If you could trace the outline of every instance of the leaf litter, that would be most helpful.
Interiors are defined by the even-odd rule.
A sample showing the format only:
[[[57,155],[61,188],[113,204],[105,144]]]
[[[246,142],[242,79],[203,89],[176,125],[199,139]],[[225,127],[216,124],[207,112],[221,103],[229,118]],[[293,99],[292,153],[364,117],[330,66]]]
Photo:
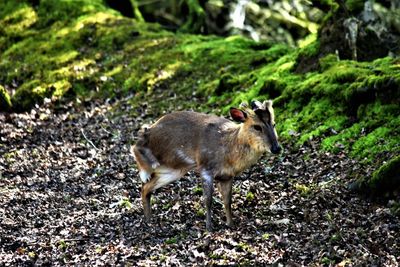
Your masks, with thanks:
[[[140,183],[135,163],[129,151],[142,124],[154,121],[160,114],[153,114],[149,103],[134,110],[128,98],[113,102],[93,100],[77,104],[70,101],[56,106],[50,101],[25,113],[0,114],[0,262],[5,266],[58,265],[85,265],[96,266],[126,264],[141,266],[172,265],[180,266],[195,265],[255,265],[274,264],[278,266],[330,265],[345,266],[363,265],[396,266],[400,263],[400,222],[385,205],[349,192],[347,186],[355,172],[367,174],[358,163],[343,152],[336,154],[317,152],[318,143],[297,148],[284,143],[285,151],[279,156],[266,156],[257,164],[235,179],[233,191],[234,229],[229,229],[224,224],[223,205],[216,191],[213,205],[215,232],[205,233],[204,216],[200,180],[194,173],[190,173],[180,180],[157,191],[152,200],[153,220],[147,225],[143,219],[140,197]]]

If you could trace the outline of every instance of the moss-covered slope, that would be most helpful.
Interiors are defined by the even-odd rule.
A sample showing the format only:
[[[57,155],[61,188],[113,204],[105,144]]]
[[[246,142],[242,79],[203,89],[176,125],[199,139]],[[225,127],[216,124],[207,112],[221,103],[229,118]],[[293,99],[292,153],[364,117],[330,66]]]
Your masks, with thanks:
[[[139,102],[145,97],[149,98],[172,93],[190,96],[195,95],[205,100],[199,109],[212,109],[216,112],[224,112],[231,105],[254,98],[271,98],[275,100],[278,128],[281,138],[302,144],[316,138],[321,138],[323,149],[332,151],[349,150],[353,156],[375,163],[400,152],[399,128],[400,124],[399,96],[400,78],[400,60],[388,57],[369,62],[341,61],[334,55],[328,55],[320,59],[319,68],[312,72],[302,73],[294,72],[302,57],[314,53],[319,44],[317,40],[298,50],[283,45],[264,42],[258,43],[236,36],[225,38],[171,33],[164,31],[157,25],[141,23],[124,17],[106,7],[101,0],[58,1],[52,0],[42,0],[38,6],[33,6],[27,1],[0,3],[0,84],[11,97],[11,109],[15,111],[26,110],[48,98],[54,101],[66,96],[81,97],[97,96],[108,97],[124,94],[134,94],[133,102]],[[168,105],[181,108],[189,108],[186,103],[164,103],[160,107]]]
[[[355,183],[350,184],[350,188],[354,191],[358,191],[368,195],[377,196],[381,196],[388,192],[393,193],[399,193],[400,185],[400,156],[398,156],[393,158],[383,165],[378,169],[369,177],[367,176],[361,177],[354,182]]]

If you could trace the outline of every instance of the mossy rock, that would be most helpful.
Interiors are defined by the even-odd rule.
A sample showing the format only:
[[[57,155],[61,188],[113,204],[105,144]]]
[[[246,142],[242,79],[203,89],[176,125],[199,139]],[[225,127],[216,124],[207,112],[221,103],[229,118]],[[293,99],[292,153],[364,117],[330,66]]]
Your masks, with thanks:
[[[366,177],[360,178],[349,186],[349,190],[355,191],[373,196],[383,196],[388,193],[395,192],[400,190],[400,156],[396,156],[378,169],[373,173],[371,177]]]
[[[373,174],[371,179],[370,179],[368,184],[370,188],[374,189],[376,191],[387,191],[396,190],[400,189],[400,156],[397,156],[382,166],[376,171]]]
[[[320,43],[318,39],[310,44],[302,48],[298,51],[298,55],[296,61],[295,72],[298,73],[304,73],[317,70],[320,66],[318,60],[320,57],[318,54],[320,50]]]
[[[9,94],[8,93],[3,86],[0,85],[0,111],[8,111],[10,110],[12,106]]]
[[[25,88],[19,90],[13,95],[12,100],[13,106],[13,110],[17,112],[22,112],[27,110],[31,108],[36,104],[41,104],[43,101],[44,97],[42,93],[37,90],[32,90]],[[47,94],[48,97],[51,94]]]

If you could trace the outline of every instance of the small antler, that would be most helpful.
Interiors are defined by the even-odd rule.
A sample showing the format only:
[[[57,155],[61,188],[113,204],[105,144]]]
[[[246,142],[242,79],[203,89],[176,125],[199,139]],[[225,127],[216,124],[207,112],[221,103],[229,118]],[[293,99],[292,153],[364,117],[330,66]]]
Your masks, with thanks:
[[[265,110],[266,109],[268,108],[268,109],[272,108],[273,101],[271,100],[267,100],[263,102],[263,106]]]
[[[251,107],[254,111],[260,109],[262,109],[263,104],[262,106],[261,102],[257,101],[258,100],[254,100],[252,101],[251,102]]]

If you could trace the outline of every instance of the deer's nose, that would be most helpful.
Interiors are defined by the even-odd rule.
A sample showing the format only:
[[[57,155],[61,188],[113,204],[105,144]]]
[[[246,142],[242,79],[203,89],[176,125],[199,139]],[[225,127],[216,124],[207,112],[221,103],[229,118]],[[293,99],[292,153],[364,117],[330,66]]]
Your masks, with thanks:
[[[279,154],[281,150],[281,147],[278,145],[273,145],[271,148],[271,152],[274,154]]]

